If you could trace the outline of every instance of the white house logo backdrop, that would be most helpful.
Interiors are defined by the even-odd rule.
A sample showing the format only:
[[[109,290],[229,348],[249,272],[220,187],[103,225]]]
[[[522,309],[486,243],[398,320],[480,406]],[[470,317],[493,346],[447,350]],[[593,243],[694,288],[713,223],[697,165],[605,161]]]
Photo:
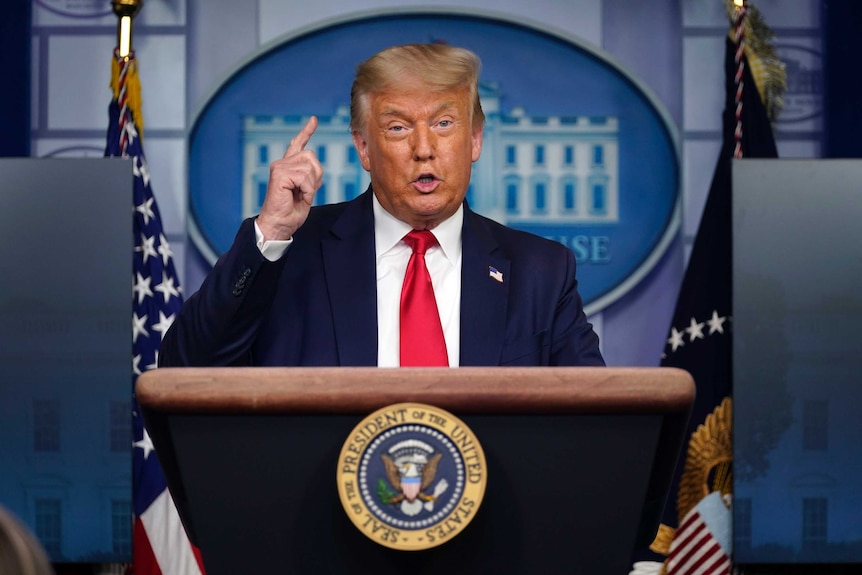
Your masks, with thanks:
[[[469,48],[479,55],[483,63],[480,92],[486,119],[482,155],[474,169],[467,200],[473,209],[504,224],[557,240],[572,249],[578,261],[580,288],[588,313],[599,311],[620,297],[651,269],[679,227],[678,155],[674,134],[665,113],[639,83],[598,51],[570,39],[508,21],[466,15],[408,14],[352,20],[291,38],[252,58],[214,93],[195,120],[190,138],[189,180],[192,235],[198,248],[211,262],[229,247],[241,220],[259,212],[266,189],[269,163],[279,157],[310,115],[318,115],[321,124],[309,144],[325,168],[324,182],[315,199],[318,204],[347,201],[364,192],[370,180],[358,161],[349,132],[349,95],[353,72],[359,61],[392,44],[440,41]]]
[[[486,460],[480,443],[464,422],[448,412],[430,405],[415,403],[402,403],[381,408],[361,421],[347,437],[339,457],[336,476],[339,495],[343,508],[354,525],[370,539],[386,547],[408,551],[430,549],[451,540],[467,527],[476,514],[483,499],[487,480]]]

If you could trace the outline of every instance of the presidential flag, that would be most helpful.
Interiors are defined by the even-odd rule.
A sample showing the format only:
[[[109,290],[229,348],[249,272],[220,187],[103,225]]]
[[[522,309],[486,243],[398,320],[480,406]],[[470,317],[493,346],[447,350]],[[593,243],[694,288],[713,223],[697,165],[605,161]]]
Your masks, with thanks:
[[[109,108],[109,122],[105,155],[131,158],[133,169],[133,232],[134,236],[132,294],[132,409],[134,441],[133,446],[133,575],[197,575],[205,573],[199,553],[191,544],[181,523],[152,443],[144,426],[134,393],[134,384],[138,375],[157,366],[158,352],[162,338],[174,319],[182,302],[182,293],[179,285],[170,247],[163,232],[160,216],[150,185],[150,176],[140,137],[140,92],[134,55],[124,58],[115,53],[112,78],[114,97]]]
[[[690,443],[679,464],[668,498],[661,528],[651,549],[666,556],[671,549],[679,549],[682,541],[691,535],[690,524],[685,524],[706,494],[722,505],[730,505],[732,485],[732,443],[731,439],[732,385],[732,162],[734,158],[759,158],[778,157],[771,122],[780,108],[780,95],[785,84],[784,69],[769,42],[772,34],[755,8],[745,5],[729,9],[732,26],[725,44],[725,100],[722,145],[705,206],[684,277],[661,362],[662,366],[683,368],[691,373],[696,385],[696,398],[689,424]],[[675,561],[673,573],[689,575],[718,572],[699,563]],[[716,515],[711,525],[699,524],[699,529],[716,528],[723,522],[730,533],[730,512]],[[730,556],[730,536],[720,539],[720,553]]]

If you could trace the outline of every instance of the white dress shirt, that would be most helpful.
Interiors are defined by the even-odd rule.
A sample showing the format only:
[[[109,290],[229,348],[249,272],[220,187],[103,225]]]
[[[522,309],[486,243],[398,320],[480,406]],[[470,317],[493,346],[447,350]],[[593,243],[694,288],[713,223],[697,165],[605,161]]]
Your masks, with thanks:
[[[374,195],[373,200],[377,285],[378,345],[378,367],[398,367],[400,363],[400,295],[406,269],[412,250],[402,239],[412,228],[386,211]],[[432,230],[439,244],[428,249],[426,256],[426,262],[431,278],[446,343],[450,367],[458,367],[460,358],[460,313],[462,249],[461,232],[463,217],[463,205],[455,214]],[[287,251],[293,240],[264,242],[263,235],[255,221],[256,245],[268,260],[275,261]]]
[[[407,224],[388,213],[374,196],[373,201],[374,214],[377,286],[378,342],[378,367],[398,367],[400,363],[400,298],[403,281],[412,250],[402,239],[412,228]],[[430,275],[444,334],[450,368],[459,366],[460,331],[461,259],[462,255],[461,234],[463,211],[463,205],[454,215],[431,230],[439,244],[428,249],[425,258]]]

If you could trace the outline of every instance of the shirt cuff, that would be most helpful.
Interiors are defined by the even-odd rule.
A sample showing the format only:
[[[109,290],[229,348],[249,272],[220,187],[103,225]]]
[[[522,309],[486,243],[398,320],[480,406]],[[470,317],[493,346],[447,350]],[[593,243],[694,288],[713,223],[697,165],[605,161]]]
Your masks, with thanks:
[[[255,219],[254,225],[256,244],[260,252],[268,261],[273,262],[281,258],[293,242],[293,238],[286,240],[266,240]]]

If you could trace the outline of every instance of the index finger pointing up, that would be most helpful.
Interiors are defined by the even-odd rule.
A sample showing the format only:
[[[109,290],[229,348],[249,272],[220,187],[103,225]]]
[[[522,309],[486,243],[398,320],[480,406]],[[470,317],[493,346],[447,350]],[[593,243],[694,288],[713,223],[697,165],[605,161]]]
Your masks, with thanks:
[[[303,150],[318,126],[318,120],[316,116],[311,116],[303,128],[291,141],[284,155],[286,157],[297,153]]]

